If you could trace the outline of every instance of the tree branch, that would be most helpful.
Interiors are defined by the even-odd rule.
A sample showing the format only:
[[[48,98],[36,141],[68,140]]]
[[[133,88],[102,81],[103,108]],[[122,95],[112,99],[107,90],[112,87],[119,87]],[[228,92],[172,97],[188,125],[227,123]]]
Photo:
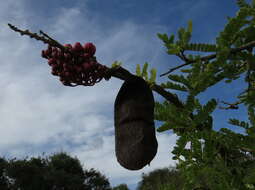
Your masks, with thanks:
[[[184,108],[184,107],[183,103],[179,100],[177,96],[165,90],[160,86],[156,84],[154,84],[151,89],[159,94],[171,103],[175,105],[175,106],[180,108]],[[126,80],[131,78],[135,76],[125,69],[120,66],[117,67],[109,69],[106,75],[105,79],[108,80],[109,80],[111,76],[118,78],[122,80]]]
[[[66,48],[60,43],[55,40],[42,31],[40,31],[41,36],[36,33],[32,33],[28,30],[22,30],[13,25],[9,24],[8,25],[9,27],[16,32],[20,33],[22,35],[26,35],[37,40],[42,41],[47,44],[57,47],[65,51],[68,51],[68,48]],[[119,66],[118,67],[110,68],[107,69],[106,73],[105,77],[104,75],[105,80],[108,80],[113,76],[122,80],[127,80],[135,76],[135,75],[132,74],[127,70]],[[152,87],[152,91],[153,90],[162,96],[166,99],[171,103],[180,108],[182,108],[184,107],[182,103],[178,98],[177,96],[171,93],[166,91],[160,86],[156,84],[155,83]],[[72,85],[75,86],[77,85]]]
[[[234,54],[243,50],[249,49],[254,47],[255,45],[255,41],[252,41],[248,43],[241,46],[240,47],[231,49],[229,54]],[[186,59],[186,63],[178,66],[171,69],[165,73],[161,74],[160,77],[161,77],[170,73],[182,67],[189,65],[198,61],[197,59],[189,60]],[[217,52],[216,54],[212,54],[207,56],[202,57],[198,60],[203,61],[208,61],[213,59],[217,57]],[[187,58],[183,55],[181,56],[184,56],[182,60],[184,60],[184,58]]]
[[[68,51],[68,48],[65,48],[62,44],[57,41],[53,39],[45,33],[44,32],[40,30],[40,33],[43,35],[41,36],[36,33],[33,33],[28,30],[22,30],[13,25],[12,25],[8,23],[8,26],[14,31],[20,33],[20,35],[26,35],[39,41],[45,42],[44,43],[52,46],[57,47],[66,52],[67,50],[70,54],[72,52]]]

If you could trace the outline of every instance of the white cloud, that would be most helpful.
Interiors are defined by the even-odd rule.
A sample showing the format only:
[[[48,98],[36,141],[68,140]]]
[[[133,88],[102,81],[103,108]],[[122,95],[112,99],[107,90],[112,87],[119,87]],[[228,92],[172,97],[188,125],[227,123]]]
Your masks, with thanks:
[[[96,150],[94,149],[88,150],[85,145],[85,149],[78,149],[71,154],[77,155],[79,159],[85,160],[85,166],[89,167],[100,168],[109,179],[111,180],[112,184],[116,185],[120,183],[134,184],[137,183],[143,173],[146,173],[158,168],[166,167],[175,165],[175,161],[171,160],[172,155],[171,152],[175,143],[177,137],[175,135],[159,134],[157,136],[158,143],[159,145],[157,154],[154,159],[149,166],[147,166],[140,170],[136,171],[132,171],[122,168],[117,161],[115,156],[114,143],[114,136],[104,136],[103,139],[104,143],[102,148]]]
[[[0,150],[1,155],[6,155],[20,157],[28,155],[32,156],[39,155],[43,152],[49,154],[61,149],[75,155],[89,168],[94,167],[109,177],[112,184],[124,183],[131,184],[137,183],[142,172],[147,172],[159,167],[167,166],[174,163],[171,159],[171,150],[176,139],[175,135],[158,134],[159,149],[156,158],[151,162],[151,166],[139,171],[129,171],[121,167],[116,161],[114,149],[113,104],[122,81],[115,79],[104,81],[92,87],[80,87],[72,88],[62,86],[56,77],[50,76],[50,69],[40,55],[42,46],[38,46],[38,41],[32,40],[27,37],[22,37],[5,26],[0,32],[0,39],[1,43],[0,50],[1,62],[0,69],[0,83],[2,90],[0,97],[0,117],[1,121]],[[64,14],[57,15],[48,26],[48,32],[62,41],[66,40],[67,43],[84,40],[89,41],[95,41],[98,48],[97,52],[98,60],[104,64],[110,65],[114,60],[123,61],[125,68],[134,71],[135,64],[153,61],[160,56],[161,43],[157,41],[155,35],[151,37],[152,31],[157,30],[159,26],[148,26],[140,27],[130,22],[126,22],[118,26],[114,26],[105,32],[98,29],[100,24],[97,20],[88,20],[83,14],[89,14],[88,10],[80,10],[76,8],[63,8]],[[26,21],[26,15],[29,11],[23,1],[8,1],[0,2],[0,22],[5,23],[10,21],[23,28],[29,27]]]

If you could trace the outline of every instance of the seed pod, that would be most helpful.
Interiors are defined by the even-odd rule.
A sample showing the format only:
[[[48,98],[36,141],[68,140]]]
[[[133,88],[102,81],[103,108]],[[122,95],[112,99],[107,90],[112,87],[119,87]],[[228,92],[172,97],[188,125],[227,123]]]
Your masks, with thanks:
[[[125,81],[119,91],[115,101],[114,110],[115,139],[115,147],[116,155],[117,159],[121,166],[127,169],[132,170],[138,170],[149,164],[156,154],[158,145],[155,134],[154,119],[154,100],[152,92],[150,88],[146,82],[141,78],[136,76],[133,78]]]

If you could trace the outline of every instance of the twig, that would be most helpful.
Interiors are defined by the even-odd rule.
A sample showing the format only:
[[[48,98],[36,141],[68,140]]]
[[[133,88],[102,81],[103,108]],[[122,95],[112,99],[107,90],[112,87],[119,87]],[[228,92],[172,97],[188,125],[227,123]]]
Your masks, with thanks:
[[[255,150],[255,149],[251,149],[244,147],[240,147],[241,150],[247,152],[253,152],[254,154]]]
[[[185,55],[183,50],[178,54],[176,55],[182,59],[182,60],[186,62],[190,62],[191,60],[186,57],[186,55]]]
[[[243,102],[239,101],[238,101],[234,103],[229,103],[222,101],[220,102],[226,105],[230,105],[227,107],[223,107],[219,106],[219,109],[226,109],[224,110],[233,109],[238,109],[239,107],[237,106]]]
[[[191,60],[187,59],[185,64],[180,65],[171,69],[165,73],[161,74],[160,77],[161,77],[170,73],[178,69],[187,65],[189,65],[198,61],[198,60],[203,61],[208,61],[213,59],[216,58],[217,54],[216,52],[215,54],[213,54],[206,56],[202,57],[199,59],[195,59]],[[234,54],[240,51],[244,50],[249,49],[255,46],[255,41],[251,41],[253,42],[250,42],[237,48],[235,48],[231,49],[229,54]]]
[[[26,35],[39,41],[41,41],[52,46],[57,47],[64,51],[68,51],[69,53],[68,48],[66,48],[57,41],[53,39],[42,31],[39,32],[44,36],[41,36],[36,33],[33,33],[28,30],[22,30],[13,25],[12,25],[8,23],[8,25],[12,30],[21,34],[22,35]]]
[[[41,34],[47,38],[56,45],[56,46],[65,51],[67,48],[66,48],[61,44],[57,41],[52,38],[41,30],[39,31],[40,33]]]

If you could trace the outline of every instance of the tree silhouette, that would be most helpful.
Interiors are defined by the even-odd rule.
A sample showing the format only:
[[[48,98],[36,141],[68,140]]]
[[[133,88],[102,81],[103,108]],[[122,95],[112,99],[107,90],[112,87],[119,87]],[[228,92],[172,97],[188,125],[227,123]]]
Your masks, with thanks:
[[[1,158],[0,163],[0,170],[1,174],[0,179],[0,185],[1,189],[24,190],[58,190],[62,189],[69,190],[111,190],[110,185],[108,179],[103,175],[99,172],[93,169],[88,170],[84,170],[80,162],[77,158],[73,158],[66,153],[61,152],[45,158],[40,157],[36,158],[24,159],[17,160],[16,158],[8,160]]]
[[[171,190],[181,190],[183,187],[183,179],[181,175],[180,176],[180,172],[173,168],[163,168],[161,169],[156,169],[152,171],[147,174],[143,174],[142,177],[141,181],[138,184],[137,190],[162,190],[163,188]]]
[[[120,184],[120,185],[113,187],[112,190],[129,190],[128,186],[125,184]]]

